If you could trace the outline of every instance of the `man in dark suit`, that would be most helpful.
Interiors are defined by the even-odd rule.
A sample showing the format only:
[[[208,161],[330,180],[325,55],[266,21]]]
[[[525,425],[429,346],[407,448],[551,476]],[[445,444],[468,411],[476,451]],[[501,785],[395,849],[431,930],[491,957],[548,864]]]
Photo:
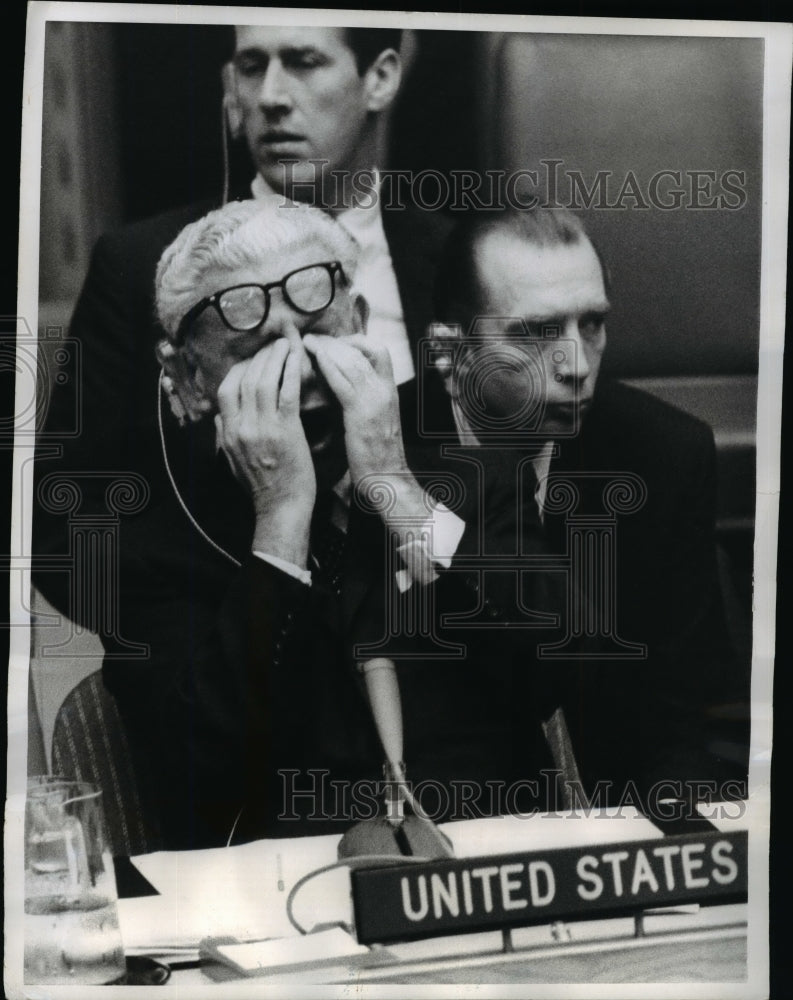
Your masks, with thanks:
[[[423,426],[426,442],[407,456],[416,475],[443,473],[458,484],[457,510],[467,527],[450,569],[443,574],[433,634],[424,636],[437,654],[439,642],[467,644],[463,665],[422,663],[421,652],[392,630],[391,654],[405,653],[400,667],[407,728],[414,708],[421,703],[427,716],[445,714],[434,734],[448,756],[466,746],[474,776],[501,719],[504,761],[528,779],[538,775],[537,730],[543,727],[557,767],[567,776],[579,774],[585,793],[602,802],[632,802],[656,811],[660,800],[739,795],[748,752],[744,733],[731,748],[719,726],[724,707],[747,696],[746,681],[736,666],[724,622],[714,541],[715,457],[712,431],[698,420],[626,386],[599,382],[609,300],[605,269],[578,219],[565,211],[541,210],[472,217],[452,233],[439,269],[436,338],[426,357],[441,372],[452,403],[451,419]],[[548,725],[561,706],[567,726]],[[406,761],[411,762],[411,739],[406,731]],[[421,674],[421,695],[411,692]]]
[[[105,682],[118,699],[148,806],[160,822],[167,847],[194,847],[225,843],[244,804],[236,836],[321,832],[350,823],[349,803],[331,806],[320,788],[291,821],[283,781],[295,773],[298,793],[324,768],[338,781],[378,775],[381,754],[372,738],[370,715],[353,668],[352,642],[370,591],[382,587],[387,537],[400,549],[411,541],[407,530],[431,521],[436,537],[447,527],[456,543],[463,526],[450,511],[432,507],[406,466],[397,393],[388,350],[365,338],[366,302],[352,290],[359,250],[345,230],[319,209],[273,198],[229,204],[184,228],[159,262],[156,280],[156,313],[165,335],[156,347],[164,372],[156,416],[160,427],[159,460],[168,489],[128,519],[121,533],[117,633],[105,631]],[[392,494],[393,506],[379,517],[355,504],[356,485],[373,476]],[[148,645],[146,659],[131,657],[128,642]],[[436,555],[426,549],[426,572],[431,573]]]

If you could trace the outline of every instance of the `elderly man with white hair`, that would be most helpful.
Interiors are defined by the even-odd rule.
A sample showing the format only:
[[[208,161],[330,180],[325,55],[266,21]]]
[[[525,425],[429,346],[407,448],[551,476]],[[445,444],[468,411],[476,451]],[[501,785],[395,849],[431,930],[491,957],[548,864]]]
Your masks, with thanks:
[[[236,836],[323,832],[337,810],[312,783],[323,769],[348,782],[378,775],[382,753],[373,737],[371,717],[354,670],[352,652],[356,635],[372,633],[371,608],[381,610],[389,533],[401,559],[400,588],[433,578],[459,540],[464,526],[453,513],[429,501],[406,465],[397,393],[388,352],[365,337],[366,302],[351,291],[357,259],[357,245],[337,223],[315,208],[276,200],[230,204],[187,226],[162,256],[156,276],[156,307],[165,336],[156,349],[162,365],[160,408],[162,461],[171,489],[127,524],[123,535],[120,610],[122,635],[151,648],[145,664],[110,655],[103,671],[126,724],[146,798],[161,822],[166,846],[191,847],[226,842],[236,822]],[[356,504],[356,487],[375,478],[391,499],[386,516]],[[311,826],[292,822],[285,794],[303,791]],[[431,526],[434,549],[414,539]]]

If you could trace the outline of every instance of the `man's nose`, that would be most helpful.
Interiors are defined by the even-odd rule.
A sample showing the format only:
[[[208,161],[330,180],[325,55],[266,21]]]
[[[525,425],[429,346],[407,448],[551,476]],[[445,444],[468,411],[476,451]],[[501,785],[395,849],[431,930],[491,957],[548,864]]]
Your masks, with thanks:
[[[265,72],[259,92],[259,102],[262,108],[269,110],[277,109],[282,110],[288,110],[291,106],[291,99],[286,75],[279,60],[273,59],[269,63]]]
[[[303,344],[303,334],[285,308],[280,316],[273,316],[268,324],[271,338],[284,337],[289,342],[290,350],[297,352],[300,359],[301,381],[303,385],[312,384],[316,381],[316,374],[311,357],[306,350]]]
[[[556,348],[552,348],[555,364],[555,372],[557,376],[561,376],[561,380],[583,382],[589,375],[591,370],[588,356],[580,332],[577,318],[571,318],[565,325],[563,336],[565,342]]]

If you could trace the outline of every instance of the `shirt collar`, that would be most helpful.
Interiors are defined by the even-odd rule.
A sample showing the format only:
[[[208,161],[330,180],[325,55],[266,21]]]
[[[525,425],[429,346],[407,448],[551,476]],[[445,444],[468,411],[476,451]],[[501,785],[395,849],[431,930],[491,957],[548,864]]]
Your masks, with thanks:
[[[373,167],[372,172],[374,178],[371,199],[363,204],[356,203],[336,216],[336,220],[353,236],[361,247],[370,246],[377,243],[385,242],[380,205],[380,189],[381,181],[379,171]],[[257,173],[251,184],[251,192],[254,199],[259,200],[278,195],[261,175]]]
[[[371,201],[363,204],[356,203],[337,216],[337,220],[358,243],[362,248],[376,244],[386,244],[380,205],[380,176],[377,170],[373,169],[374,180]]]
[[[276,193],[258,172],[251,183],[251,191],[252,195],[255,200],[263,200],[269,197],[274,197]]]

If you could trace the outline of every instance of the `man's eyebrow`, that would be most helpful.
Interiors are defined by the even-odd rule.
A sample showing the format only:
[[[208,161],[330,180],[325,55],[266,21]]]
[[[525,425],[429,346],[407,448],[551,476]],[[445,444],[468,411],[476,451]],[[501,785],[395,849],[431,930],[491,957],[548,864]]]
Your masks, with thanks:
[[[233,59],[235,60],[247,58],[267,58],[267,53],[262,48],[255,46],[247,46],[247,47],[239,49],[234,52]]]
[[[595,315],[605,316],[611,311],[611,304],[607,301],[604,302],[586,310],[581,314],[582,316]]]
[[[319,56],[324,57],[325,53],[314,45],[305,45],[287,44],[277,49],[277,55],[280,59],[299,58],[307,56]],[[270,54],[263,48],[253,45],[237,50],[234,54],[234,59],[250,59],[269,60]]]
[[[288,44],[278,49],[278,54],[282,61],[288,59],[302,58],[308,56],[325,57],[325,53],[315,45],[309,44],[304,45]]]
[[[524,322],[533,324],[552,325],[563,325],[571,314],[561,313],[563,314],[527,314],[523,316]],[[575,312],[579,317],[596,316],[604,316],[608,314],[611,309],[611,304],[605,301]]]

